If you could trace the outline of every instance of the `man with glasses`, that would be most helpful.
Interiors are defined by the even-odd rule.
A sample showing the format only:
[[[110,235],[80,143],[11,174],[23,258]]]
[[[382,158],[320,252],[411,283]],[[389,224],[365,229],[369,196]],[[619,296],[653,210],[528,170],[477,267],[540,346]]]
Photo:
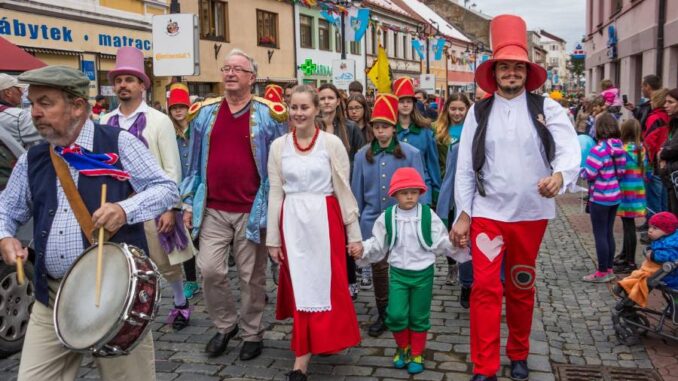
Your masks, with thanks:
[[[0,128],[10,133],[13,139],[27,149],[43,140],[41,139],[33,124],[29,109],[22,110],[19,106],[21,105],[24,86],[20,85],[15,77],[0,72]]]
[[[193,105],[190,110],[192,147],[191,168],[181,187],[181,194],[185,195],[186,211],[184,218],[194,238],[200,238],[197,262],[203,277],[203,287],[207,310],[218,331],[206,346],[206,351],[211,358],[223,353],[229,341],[238,331],[238,313],[228,281],[227,248],[233,243],[232,253],[238,269],[241,303],[239,324],[242,329],[243,345],[240,352],[240,360],[249,360],[261,355],[263,337],[262,318],[265,305],[265,292],[267,253],[263,231],[266,227],[268,178],[267,174],[268,148],[273,140],[287,132],[287,114],[285,106],[252,95],[252,88],[256,80],[257,64],[251,57],[241,50],[234,49],[226,56],[224,65],[221,69],[225,90],[224,97],[214,98]]]

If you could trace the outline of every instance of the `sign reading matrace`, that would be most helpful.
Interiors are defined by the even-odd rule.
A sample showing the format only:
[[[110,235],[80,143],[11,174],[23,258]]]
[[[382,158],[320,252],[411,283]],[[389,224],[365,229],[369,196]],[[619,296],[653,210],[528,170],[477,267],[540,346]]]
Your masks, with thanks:
[[[152,26],[153,46],[153,68],[154,76],[186,76],[199,75],[199,48],[198,23],[197,16],[192,14],[169,14],[153,16]]]

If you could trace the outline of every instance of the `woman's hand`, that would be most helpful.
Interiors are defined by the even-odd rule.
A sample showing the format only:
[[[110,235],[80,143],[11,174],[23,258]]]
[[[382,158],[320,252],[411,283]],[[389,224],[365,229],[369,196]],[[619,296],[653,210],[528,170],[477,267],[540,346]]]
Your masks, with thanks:
[[[279,264],[281,260],[285,259],[284,258],[281,247],[275,247],[267,246],[269,254],[274,263]]]
[[[347,247],[349,253],[354,259],[358,259],[362,258],[364,250],[362,243],[363,242],[352,242],[354,243],[349,243]]]

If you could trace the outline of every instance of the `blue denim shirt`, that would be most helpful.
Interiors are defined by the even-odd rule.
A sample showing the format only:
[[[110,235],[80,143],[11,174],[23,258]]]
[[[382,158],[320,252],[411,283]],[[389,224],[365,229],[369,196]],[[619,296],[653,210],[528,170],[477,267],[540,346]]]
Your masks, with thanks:
[[[181,176],[182,180],[186,178],[189,172],[190,168],[190,129],[186,132],[186,136],[182,137],[178,135],[176,137],[178,147],[180,156],[181,168]]]
[[[268,156],[271,143],[278,137],[287,132],[287,123],[273,120],[274,111],[269,107],[268,101],[253,96],[250,108],[250,136],[252,151],[260,180],[260,184],[251,209],[246,230],[246,238],[256,243],[261,243],[261,229],[266,229],[266,223],[269,187],[267,169]],[[225,100],[200,107],[196,116],[192,119],[190,127],[192,131],[190,141],[190,169],[188,175],[182,182],[180,189],[182,197],[185,203],[192,207],[193,238],[197,238],[204,215],[207,197],[207,161],[209,156],[210,142],[210,135],[221,106],[227,107]]]
[[[445,225],[449,228],[453,221],[449,221],[451,216],[452,220],[456,217],[449,214],[454,210],[454,184],[456,172],[456,166],[458,158],[459,148],[459,144],[458,142],[449,146],[447,155],[445,175],[441,187],[436,208],[436,212],[441,218]]]

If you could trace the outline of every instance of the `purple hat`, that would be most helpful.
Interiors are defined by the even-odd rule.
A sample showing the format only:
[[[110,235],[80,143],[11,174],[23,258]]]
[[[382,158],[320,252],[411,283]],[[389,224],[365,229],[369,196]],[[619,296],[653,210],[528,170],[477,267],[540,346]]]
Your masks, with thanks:
[[[144,58],[142,50],[132,47],[121,47],[117,52],[115,69],[109,71],[107,76],[110,83],[113,84],[116,77],[120,75],[131,75],[141,79],[144,83],[146,89],[150,88],[151,84],[150,80],[144,70]]]

